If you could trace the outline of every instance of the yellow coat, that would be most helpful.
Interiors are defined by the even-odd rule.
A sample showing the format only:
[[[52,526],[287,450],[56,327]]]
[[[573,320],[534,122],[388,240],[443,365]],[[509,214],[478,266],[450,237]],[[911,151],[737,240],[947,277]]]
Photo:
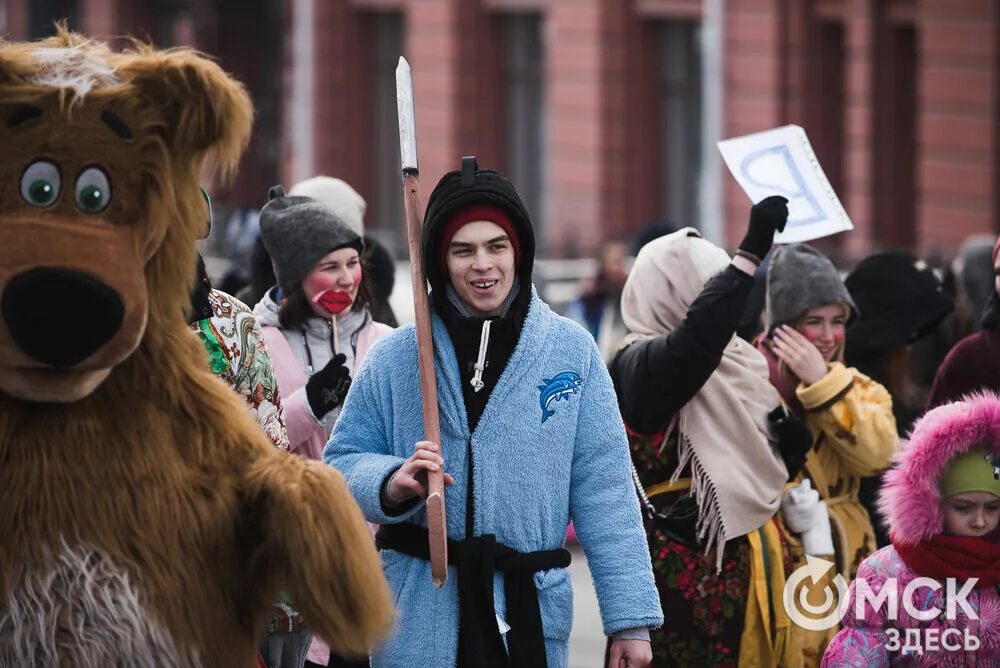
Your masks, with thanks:
[[[890,395],[884,387],[856,370],[835,362],[830,365],[828,375],[809,387],[800,384],[795,393],[805,409],[805,420],[814,437],[814,445],[807,458],[804,468],[793,484],[797,484],[808,477],[821,498],[826,501],[831,519],[838,569],[850,582],[862,560],[876,549],[873,526],[868,513],[857,498],[861,478],[878,475],[888,468],[899,443]]]
[[[789,486],[795,486],[808,477],[813,487],[827,504],[836,555],[815,555],[833,557],[838,570],[849,583],[853,578],[861,561],[876,549],[873,526],[867,511],[857,498],[861,477],[878,475],[888,467],[898,446],[898,439],[890,395],[884,387],[854,369],[835,361],[824,378],[810,386],[799,385],[795,393],[805,409],[805,421],[813,435],[814,443],[802,471]],[[837,631],[836,627],[824,632],[808,632],[801,629],[805,666],[817,665],[825,646]],[[798,536],[785,529],[784,531],[797,566],[806,562]],[[837,573],[832,568],[824,580],[818,582],[808,599],[815,605],[823,601],[823,591]]]

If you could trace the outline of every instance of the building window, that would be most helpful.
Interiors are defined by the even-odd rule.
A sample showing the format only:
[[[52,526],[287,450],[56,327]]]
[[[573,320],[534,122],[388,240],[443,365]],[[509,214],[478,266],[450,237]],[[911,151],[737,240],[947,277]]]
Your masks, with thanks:
[[[503,143],[505,174],[514,183],[534,223],[537,238],[543,239],[545,182],[546,175],[544,146],[547,132],[543,84],[544,58],[542,36],[542,23],[540,15],[531,13],[511,13],[500,16],[500,31],[503,47],[502,80],[505,117],[504,123],[505,139]]]
[[[702,69],[700,45],[700,24],[696,22],[667,20],[662,22],[658,30],[660,39],[659,58],[660,153],[662,166],[660,175],[661,215],[685,225],[695,225],[699,219],[698,205],[702,155],[701,126],[702,84]]]
[[[874,160],[873,194],[874,238],[880,245],[911,249],[915,242],[916,216],[916,186],[917,104],[917,35],[913,25],[891,21],[888,16],[888,3],[883,3],[876,29]]]
[[[406,256],[406,237],[402,234],[404,217],[400,177],[400,151],[397,114],[395,73],[399,58],[403,53],[403,18],[400,12],[373,12],[363,15],[370,46],[369,93],[370,99],[373,158],[371,162],[372,174],[372,197],[368,199],[367,224],[396,257]]]
[[[818,21],[812,29],[812,60],[808,86],[807,114],[810,120],[806,130],[817,157],[833,189],[841,198],[845,196],[844,165],[845,118],[845,29],[841,21]]]
[[[48,37],[54,34],[54,22],[61,20],[66,20],[69,27],[77,30],[81,29],[78,22],[77,3],[73,0],[32,0],[28,5],[29,39],[34,40]]]

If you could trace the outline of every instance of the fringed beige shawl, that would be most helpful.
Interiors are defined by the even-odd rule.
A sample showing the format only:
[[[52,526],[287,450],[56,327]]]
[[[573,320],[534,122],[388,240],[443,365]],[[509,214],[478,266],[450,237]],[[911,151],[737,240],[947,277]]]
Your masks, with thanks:
[[[676,481],[689,466],[699,511],[697,530],[708,551],[715,546],[720,569],[725,542],[760,528],[776,514],[788,473],[770,440],[766,416],[780,403],[777,392],[769,381],[768,365],[758,350],[735,335],[723,352],[722,361],[697,394],[677,413],[666,436],[677,427],[680,464],[671,478]],[[622,314],[629,333],[627,342],[653,337],[678,328],[704,284],[691,253],[691,237],[701,236],[691,227],[648,243],[638,255],[622,294]]]

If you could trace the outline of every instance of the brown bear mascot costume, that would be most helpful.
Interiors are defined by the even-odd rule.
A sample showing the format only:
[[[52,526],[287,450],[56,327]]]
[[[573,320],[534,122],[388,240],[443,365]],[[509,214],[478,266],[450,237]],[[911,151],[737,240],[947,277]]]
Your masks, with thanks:
[[[185,326],[197,238],[204,228],[204,203],[198,188],[199,173],[216,165],[231,171],[248,139],[253,111],[243,88],[208,59],[187,50],[161,52],[145,47],[119,53],[61,29],[56,37],[31,44],[0,42],[0,437],[0,666],[252,666],[271,603],[286,589],[309,627],[341,654],[362,654],[390,630],[391,601],[368,529],[341,476],[331,468],[276,451],[236,395],[210,373],[202,345]]]

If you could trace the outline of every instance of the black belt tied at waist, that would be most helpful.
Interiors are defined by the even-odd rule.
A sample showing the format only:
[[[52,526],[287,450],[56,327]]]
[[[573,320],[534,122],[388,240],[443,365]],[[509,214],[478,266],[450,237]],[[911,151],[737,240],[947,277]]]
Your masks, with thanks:
[[[512,666],[518,668],[547,668],[544,637],[537,590],[532,574],[544,570],[569,567],[572,555],[565,549],[560,549],[522,553],[497,542],[494,535],[487,534],[460,541],[448,539],[448,563],[457,568],[459,600],[459,629],[458,668],[498,668]],[[381,526],[376,535],[376,546],[429,561],[428,529],[413,524],[403,523]],[[496,617],[493,582],[495,571],[503,572],[508,620],[511,628],[506,634],[509,654],[504,648]]]

